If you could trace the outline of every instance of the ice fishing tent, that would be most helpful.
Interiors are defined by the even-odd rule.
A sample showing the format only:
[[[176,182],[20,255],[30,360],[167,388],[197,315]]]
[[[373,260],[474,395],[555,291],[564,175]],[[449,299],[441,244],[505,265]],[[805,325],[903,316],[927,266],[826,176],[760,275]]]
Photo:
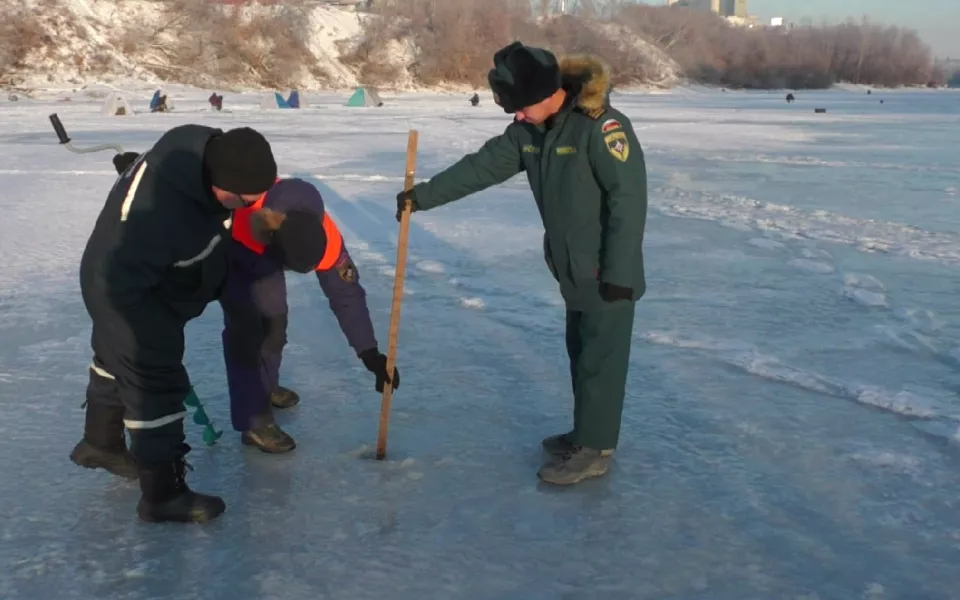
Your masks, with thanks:
[[[376,89],[368,86],[360,86],[355,91],[345,105],[349,107],[379,107],[383,105],[379,95]]]
[[[266,109],[289,109],[291,108],[296,109],[301,108],[306,106],[306,101],[302,99],[298,90],[292,90],[288,98],[284,98],[279,92],[275,92],[264,97],[261,102],[261,108]]]
[[[289,96],[286,101],[289,108],[293,108],[296,109],[301,108],[301,98],[298,90],[292,90]]]
[[[125,97],[116,92],[112,92],[107,97],[101,109],[101,114],[108,116],[126,116],[135,114],[132,107]]]
[[[261,101],[260,106],[263,109],[269,109],[286,108],[286,102],[279,93],[271,93],[264,96]]]

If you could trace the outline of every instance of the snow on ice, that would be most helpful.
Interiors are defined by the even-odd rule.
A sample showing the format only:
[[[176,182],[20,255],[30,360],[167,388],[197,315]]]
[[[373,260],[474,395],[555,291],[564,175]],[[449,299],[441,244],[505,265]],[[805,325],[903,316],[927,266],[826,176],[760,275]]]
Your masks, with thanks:
[[[168,127],[187,122],[260,128],[272,140],[283,174],[304,177],[320,188],[358,263],[382,345],[386,344],[397,243],[394,197],[402,186],[407,130],[420,130],[419,178],[427,178],[504,128],[508,118],[486,98],[477,109],[455,94],[386,95],[380,109],[348,109],[340,95],[314,95],[301,111],[260,111],[259,96],[225,93],[225,113],[209,112],[204,91],[174,88],[175,113],[101,117],[98,100],[77,95],[67,104],[43,96],[0,105],[0,249],[7,258],[0,272],[0,388],[4,417],[0,424],[0,597],[6,600],[115,598],[452,599],[944,599],[960,594],[960,400],[960,269],[958,95],[939,92],[884,92],[886,103],[848,89],[803,95],[831,108],[828,116],[783,103],[780,93],[727,93],[690,89],[657,94],[614,94],[613,101],[634,120],[648,161],[651,200],[646,242],[649,293],[639,304],[621,446],[609,476],[567,490],[550,489],[537,482],[541,437],[569,429],[571,408],[561,300],[542,260],[540,220],[522,176],[453,205],[413,216],[398,360],[404,382],[394,399],[388,461],[368,460],[376,437],[380,397],[346,344],[314,279],[290,276],[291,328],[282,381],[302,394],[302,405],[278,417],[299,443],[291,455],[269,456],[244,448],[230,430],[214,448],[202,445],[200,429],[188,421],[192,486],[224,496],[229,509],[208,527],[149,526],[135,521],[136,485],[75,467],[66,457],[82,432],[90,330],[77,287],[79,255],[114,176],[108,154],[74,155],[58,148],[46,116],[57,111],[78,145],[117,141],[128,149],[145,149]],[[187,367],[214,422],[229,430],[218,308],[214,305],[188,327]],[[125,90],[135,107],[145,107],[152,89]]]

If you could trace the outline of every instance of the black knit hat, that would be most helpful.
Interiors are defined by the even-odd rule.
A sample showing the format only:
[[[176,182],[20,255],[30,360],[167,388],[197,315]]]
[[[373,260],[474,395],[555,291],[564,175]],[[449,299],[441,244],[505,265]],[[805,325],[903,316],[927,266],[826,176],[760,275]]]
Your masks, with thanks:
[[[549,50],[525,46],[517,40],[494,54],[494,67],[488,74],[488,81],[494,95],[494,99],[508,114],[536,104],[548,98],[561,88],[562,79],[557,59]]]
[[[315,269],[323,258],[327,248],[327,238],[322,222],[322,218],[312,212],[295,209],[285,213],[286,217],[280,227],[273,235],[270,245],[273,256],[279,260],[286,268],[301,273],[307,273]]]
[[[221,135],[211,138],[205,149],[204,158],[204,165],[209,174],[211,184],[224,190],[238,194],[257,194],[265,192],[274,184],[277,176],[277,166],[269,143],[262,134],[251,128],[244,127],[230,130]]]

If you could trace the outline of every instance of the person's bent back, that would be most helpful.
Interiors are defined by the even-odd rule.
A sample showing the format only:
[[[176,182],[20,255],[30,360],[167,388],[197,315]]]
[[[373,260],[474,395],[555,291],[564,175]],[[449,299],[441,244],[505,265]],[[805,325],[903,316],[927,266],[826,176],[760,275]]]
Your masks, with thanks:
[[[222,499],[191,492],[184,481],[184,456],[190,449],[184,442],[185,399],[193,391],[183,363],[185,325],[218,297],[226,279],[227,264],[225,239],[231,209],[250,203],[271,186],[276,176],[276,165],[268,142],[252,129],[221,130],[197,125],[183,125],[166,132],[149,152],[114,163],[122,173],[111,190],[81,259],[80,279],[84,303],[93,322],[92,343],[94,355],[87,395],[87,412],[84,438],[70,457],[81,466],[103,468],[122,476],[140,479],[143,496],[137,511],[144,520],[204,520],[218,516],[225,508]],[[124,426],[131,432],[131,452],[125,451]]]

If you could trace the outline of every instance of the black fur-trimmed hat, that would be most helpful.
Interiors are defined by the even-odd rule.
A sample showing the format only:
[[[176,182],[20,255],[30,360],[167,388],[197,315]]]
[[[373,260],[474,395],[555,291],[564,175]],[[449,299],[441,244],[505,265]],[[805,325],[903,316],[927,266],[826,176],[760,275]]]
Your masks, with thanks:
[[[561,88],[562,79],[557,59],[550,51],[540,48],[525,46],[518,40],[494,53],[494,68],[488,72],[488,82],[493,93],[495,102],[508,113],[514,113],[522,109],[536,104],[548,98]]]

